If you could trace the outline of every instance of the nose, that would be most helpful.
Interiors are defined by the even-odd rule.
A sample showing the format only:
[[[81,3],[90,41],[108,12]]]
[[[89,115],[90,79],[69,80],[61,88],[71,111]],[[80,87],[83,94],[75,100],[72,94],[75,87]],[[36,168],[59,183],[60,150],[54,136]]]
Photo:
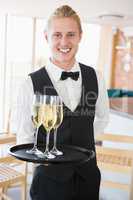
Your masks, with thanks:
[[[66,35],[63,35],[60,41],[61,45],[64,46],[68,44],[68,39]]]

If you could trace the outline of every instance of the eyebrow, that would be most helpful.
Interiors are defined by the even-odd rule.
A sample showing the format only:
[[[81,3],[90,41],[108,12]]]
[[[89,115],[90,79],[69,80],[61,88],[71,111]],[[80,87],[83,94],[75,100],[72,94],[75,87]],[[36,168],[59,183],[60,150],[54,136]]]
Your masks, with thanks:
[[[62,32],[56,31],[54,32],[52,33],[54,34],[62,34]],[[77,33],[74,31],[69,31],[66,33]]]

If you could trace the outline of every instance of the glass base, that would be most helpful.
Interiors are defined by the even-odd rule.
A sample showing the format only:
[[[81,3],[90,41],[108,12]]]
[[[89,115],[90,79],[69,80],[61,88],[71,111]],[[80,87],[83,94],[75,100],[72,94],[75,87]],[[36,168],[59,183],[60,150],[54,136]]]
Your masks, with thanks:
[[[52,154],[48,151],[46,151],[40,155],[39,154],[39,158],[50,159],[54,159],[56,156]]]
[[[58,150],[57,148],[53,148],[50,152],[52,154],[56,156],[61,155],[63,155],[63,152]]]
[[[43,153],[39,150],[38,149],[33,147],[32,149],[26,151],[26,153],[30,154],[39,155],[43,155]]]

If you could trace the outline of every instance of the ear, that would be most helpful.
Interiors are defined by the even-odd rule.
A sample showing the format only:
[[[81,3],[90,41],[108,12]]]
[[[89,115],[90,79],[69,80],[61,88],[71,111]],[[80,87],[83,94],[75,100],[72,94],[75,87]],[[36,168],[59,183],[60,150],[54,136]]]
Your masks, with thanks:
[[[81,41],[83,33],[81,31],[79,38],[79,43]]]
[[[44,36],[47,42],[48,42],[48,35],[47,31],[44,31]]]

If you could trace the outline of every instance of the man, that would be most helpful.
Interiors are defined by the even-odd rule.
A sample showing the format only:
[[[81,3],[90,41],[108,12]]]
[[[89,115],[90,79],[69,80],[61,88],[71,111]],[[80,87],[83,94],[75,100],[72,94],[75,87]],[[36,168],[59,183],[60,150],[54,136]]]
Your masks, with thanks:
[[[63,109],[64,111],[64,115],[63,122],[58,131],[58,139],[61,144],[75,145],[89,149],[95,150],[94,133],[103,132],[103,130],[108,121],[108,102],[107,93],[105,89],[103,80],[100,80],[99,74],[92,68],[79,63],[74,59],[77,52],[79,43],[82,37],[82,29],[80,19],[76,12],[70,7],[65,5],[58,8],[55,11],[50,17],[45,32],[45,37],[49,45],[51,52],[51,56],[46,66],[35,72],[31,73],[24,85],[19,94],[19,121],[20,123],[18,129],[18,143],[25,143],[33,141],[33,126],[30,114],[33,93],[38,92],[44,92],[45,88],[53,88],[53,92],[51,89],[51,94],[58,94],[62,99],[64,103]],[[41,165],[36,168],[33,179],[30,192],[32,200],[91,200],[99,200],[100,173],[96,163],[96,157],[90,161],[78,166],[58,165]],[[44,130],[42,126],[39,131],[38,142],[39,143],[43,140]]]

